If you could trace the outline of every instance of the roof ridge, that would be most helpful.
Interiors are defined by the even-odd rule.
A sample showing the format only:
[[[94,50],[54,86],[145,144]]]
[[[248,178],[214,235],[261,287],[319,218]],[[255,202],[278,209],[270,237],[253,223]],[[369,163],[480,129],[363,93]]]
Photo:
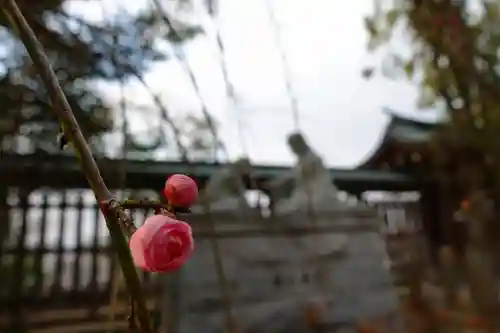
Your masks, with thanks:
[[[403,122],[413,123],[417,125],[438,125],[443,122],[438,120],[434,121],[429,121],[421,119],[418,119],[414,117],[410,117],[403,115],[392,109],[385,107],[384,107],[382,111],[382,112],[386,114],[392,118],[391,121],[396,120],[405,121]]]

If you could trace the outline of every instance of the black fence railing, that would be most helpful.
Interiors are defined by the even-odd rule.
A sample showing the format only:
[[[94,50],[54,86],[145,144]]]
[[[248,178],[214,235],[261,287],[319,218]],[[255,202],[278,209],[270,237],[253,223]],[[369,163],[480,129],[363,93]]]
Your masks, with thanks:
[[[110,246],[107,229],[92,193],[89,189],[69,189],[53,190],[46,188],[27,191],[19,188],[5,188],[8,212],[6,221],[2,221],[8,230],[4,234],[0,265],[0,315],[0,327],[8,327],[14,332],[23,332],[26,320],[33,312],[81,308],[89,311],[88,319],[92,317],[92,311],[98,309],[103,305],[110,303],[111,291],[115,289],[113,275],[116,265]],[[155,294],[156,285],[148,274],[144,274],[144,285],[146,293]],[[147,212],[142,210],[132,212],[138,224],[145,219]],[[120,293],[118,297],[122,300],[124,295]]]

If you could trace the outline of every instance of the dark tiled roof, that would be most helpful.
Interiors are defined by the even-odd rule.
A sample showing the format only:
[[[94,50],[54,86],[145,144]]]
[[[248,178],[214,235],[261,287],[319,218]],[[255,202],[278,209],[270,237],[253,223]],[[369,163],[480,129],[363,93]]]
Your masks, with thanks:
[[[421,143],[429,140],[436,127],[441,126],[441,123],[435,122],[428,122],[420,120],[407,118],[397,114],[391,110],[386,109],[385,113],[391,117],[390,123],[387,127],[383,142],[386,140],[395,140],[396,142],[407,143]]]
[[[430,140],[433,133],[438,127],[442,126],[443,122],[437,122],[425,121],[417,119],[408,118],[398,114],[394,111],[389,109],[384,109],[384,112],[391,118],[386,128],[383,136],[376,148],[363,163],[358,166],[358,169],[367,169],[372,168],[374,164],[378,164],[373,162],[385,157],[384,156],[385,152],[388,145],[409,144],[416,144],[414,145],[424,144]]]

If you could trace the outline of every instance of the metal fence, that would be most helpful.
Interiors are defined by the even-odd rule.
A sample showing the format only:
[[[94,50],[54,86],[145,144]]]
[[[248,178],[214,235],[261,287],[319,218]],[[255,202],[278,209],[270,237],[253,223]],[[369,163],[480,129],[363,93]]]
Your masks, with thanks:
[[[25,167],[18,166],[4,155],[0,157],[2,176],[0,183],[0,238],[1,242],[0,253],[0,331],[17,333],[28,332],[57,332],[54,327],[58,327],[64,332],[70,332],[69,325],[75,331],[113,332],[123,330],[126,323],[123,319],[128,309],[128,302],[122,289],[115,293],[116,261],[111,250],[106,226],[92,193],[82,178],[82,173],[77,173],[65,163],[59,163],[60,157],[40,156]],[[124,161],[118,161],[103,171],[116,181],[108,181],[117,197],[129,197],[135,195],[156,199],[158,190],[165,179],[165,174],[145,175],[145,179],[130,186],[123,174]],[[157,295],[158,286],[149,274],[144,274],[144,288],[147,295]],[[146,211],[139,210],[131,212],[138,224],[145,219]],[[116,302],[110,298],[117,293]],[[120,186],[128,186],[126,191]]]
[[[49,310],[88,309],[87,318],[92,318],[103,304],[109,304],[114,281],[113,276],[115,266],[105,223],[91,191],[87,189],[52,190],[48,188],[36,189],[29,192],[19,188],[8,188],[6,195],[8,211],[7,229],[1,255],[0,294],[0,313],[4,314],[0,319],[0,327],[7,326],[14,332],[22,332],[33,318],[33,314]],[[145,274],[145,291],[153,294],[155,287],[149,276]],[[146,211],[133,211],[134,219],[139,223],[145,219]]]

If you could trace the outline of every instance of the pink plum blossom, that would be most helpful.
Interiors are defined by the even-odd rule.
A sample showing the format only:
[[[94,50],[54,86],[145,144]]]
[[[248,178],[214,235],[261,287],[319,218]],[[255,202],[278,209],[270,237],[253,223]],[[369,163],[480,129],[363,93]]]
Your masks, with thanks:
[[[167,179],[163,192],[168,202],[175,207],[189,208],[196,201],[198,194],[198,188],[194,180],[188,176],[181,174],[175,174]]]
[[[194,244],[191,227],[186,223],[178,220],[171,216],[162,214],[160,215],[154,215],[146,219],[145,223],[131,236],[129,244],[134,264],[143,271],[152,272],[167,272],[175,270],[179,268],[185,263],[192,253],[194,248]]]

